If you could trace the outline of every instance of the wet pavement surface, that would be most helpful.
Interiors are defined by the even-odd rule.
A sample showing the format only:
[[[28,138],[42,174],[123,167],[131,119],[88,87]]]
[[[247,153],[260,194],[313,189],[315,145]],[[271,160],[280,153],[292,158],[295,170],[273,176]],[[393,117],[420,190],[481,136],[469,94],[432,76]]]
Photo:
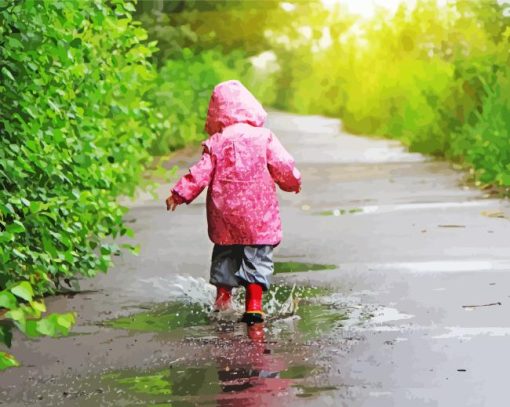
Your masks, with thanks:
[[[235,322],[242,309],[242,290],[236,293],[236,310],[219,315],[210,312],[214,292],[207,282],[212,245],[206,236],[205,193],[196,202],[171,214],[164,211],[164,199],[170,185],[161,185],[158,201],[145,194],[132,203],[128,217],[142,247],[140,256],[120,255],[111,271],[80,283],[82,293],[47,298],[48,311],[77,311],[78,323],[69,337],[28,339],[15,334],[12,350],[23,366],[0,373],[0,405],[83,406],[193,406],[197,405],[248,406],[506,406],[510,339],[510,250],[510,204],[463,185],[465,174],[452,170],[447,163],[408,153],[395,141],[350,136],[341,132],[338,120],[272,112],[268,124],[294,156],[303,175],[303,192],[298,195],[281,193],[284,240],[275,251],[276,271],[273,290],[266,297],[267,323],[250,327]],[[188,150],[172,160],[185,168],[198,157],[199,151]]]

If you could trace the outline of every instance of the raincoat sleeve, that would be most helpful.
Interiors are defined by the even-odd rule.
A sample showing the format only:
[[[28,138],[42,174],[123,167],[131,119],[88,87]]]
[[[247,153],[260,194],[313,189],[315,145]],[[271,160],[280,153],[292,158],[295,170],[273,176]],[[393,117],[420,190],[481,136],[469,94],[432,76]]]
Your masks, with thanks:
[[[299,192],[301,184],[301,175],[299,171],[295,166],[294,159],[287,151],[280,142],[275,135],[271,131],[267,151],[267,159],[269,172],[274,180],[283,191],[290,192]]]
[[[189,173],[182,177],[171,190],[172,195],[178,204],[184,203],[188,204],[192,202],[202,191],[210,183],[214,169],[214,165],[208,144],[203,142],[204,149],[200,160],[189,169]]]

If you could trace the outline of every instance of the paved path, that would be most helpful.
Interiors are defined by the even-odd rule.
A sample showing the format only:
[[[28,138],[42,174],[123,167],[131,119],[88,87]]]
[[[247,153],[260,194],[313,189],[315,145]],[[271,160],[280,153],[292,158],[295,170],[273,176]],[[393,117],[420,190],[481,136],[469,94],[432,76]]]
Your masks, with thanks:
[[[262,399],[243,392],[243,405],[281,405],[283,396],[292,405],[409,406],[506,406],[510,355],[510,227],[508,202],[484,196],[484,192],[462,185],[464,175],[451,169],[448,164],[405,152],[396,142],[342,134],[337,120],[273,112],[268,123],[295,158],[304,177],[302,194],[281,194],[284,240],[275,253],[278,260],[338,265],[338,269],[284,275],[278,279],[333,288],[339,302],[354,310],[369,310],[362,320],[351,319],[316,342],[311,356],[304,345],[295,349],[303,360],[315,361],[323,367],[315,372],[316,389],[306,394],[306,383],[265,380],[259,389]],[[113,270],[81,285],[91,291],[71,297],[60,296],[49,300],[50,310],[76,310],[80,315],[75,337],[29,341],[15,337],[13,351],[25,366],[0,373],[0,404],[13,405],[149,405],[153,400],[147,397],[146,404],[138,404],[116,395],[113,389],[89,378],[104,372],[128,368],[148,369],[182,360],[210,362],[222,343],[203,340],[198,348],[191,340],[148,332],[136,333],[97,326],[98,321],[131,313],[172,298],[176,275],[207,278],[211,244],[207,239],[203,196],[187,207],[178,208],[174,214],[165,213],[162,203],[169,185],[162,185],[158,200],[143,196],[133,204],[129,215],[143,248],[140,257],[120,256]],[[273,366],[279,360],[285,367],[271,369],[286,372],[295,365],[291,346],[278,347],[278,335],[273,333]],[[217,397],[218,387],[199,397],[192,392],[181,394],[180,405],[189,405],[211,397],[223,406],[235,399]],[[219,373],[208,380],[209,385],[230,368],[221,367],[220,356],[214,356]],[[180,165],[189,165],[198,155],[179,155]],[[224,341],[236,341],[235,334]]]

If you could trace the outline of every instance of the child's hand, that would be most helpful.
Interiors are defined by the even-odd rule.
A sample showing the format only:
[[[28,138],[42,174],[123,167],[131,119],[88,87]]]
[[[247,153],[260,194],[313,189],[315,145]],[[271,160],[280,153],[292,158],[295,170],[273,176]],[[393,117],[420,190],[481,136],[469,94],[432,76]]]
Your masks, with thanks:
[[[175,211],[175,208],[179,205],[171,194],[166,200],[167,211],[172,210],[170,211]]]

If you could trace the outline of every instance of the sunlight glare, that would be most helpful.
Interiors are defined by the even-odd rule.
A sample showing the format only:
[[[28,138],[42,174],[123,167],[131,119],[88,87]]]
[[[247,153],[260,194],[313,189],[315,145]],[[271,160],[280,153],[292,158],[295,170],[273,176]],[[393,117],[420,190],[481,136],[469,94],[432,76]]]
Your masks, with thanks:
[[[378,7],[383,7],[394,13],[400,4],[404,3],[410,6],[414,6],[417,0],[322,0],[323,4],[327,7],[331,8],[338,4],[346,6],[351,13],[359,15],[366,18],[372,17]]]

